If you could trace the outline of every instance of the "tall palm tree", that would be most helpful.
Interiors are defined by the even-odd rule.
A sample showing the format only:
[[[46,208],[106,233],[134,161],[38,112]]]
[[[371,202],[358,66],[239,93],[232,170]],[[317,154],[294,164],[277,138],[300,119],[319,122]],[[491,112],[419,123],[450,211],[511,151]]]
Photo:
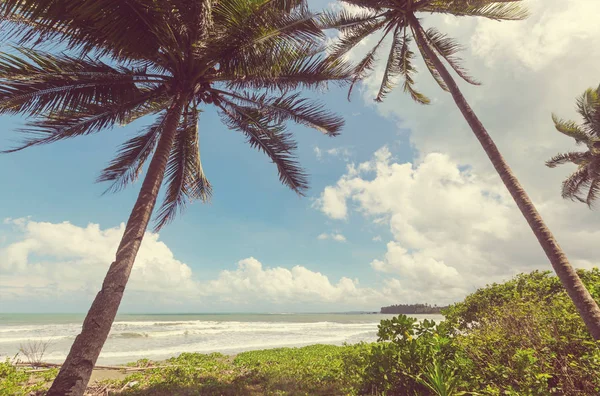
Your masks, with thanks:
[[[415,88],[413,77],[416,70],[412,63],[416,55],[411,49],[411,42],[414,40],[428,70],[441,88],[449,92],[501,178],[534,233],[566,290],[573,301],[592,336],[600,340],[600,309],[585,287],[523,188],[502,156],[494,142],[463,96],[458,86],[446,67],[444,61],[463,79],[472,84],[478,84],[461,65],[456,53],[462,48],[457,42],[434,28],[425,29],[416,15],[423,14],[446,14],[458,16],[475,16],[498,20],[519,20],[526,17],[526,11],[518,5],[519,0],[342,0],[345,4],[359,8],[357,12],[346,11],[325,13],[322,19],[323,27],[338,29],[343,35],[332,47],[329,59],[339,59],[371,34],[378,34],[374,45],[357,65],[352,86],[372,71],[379,51],[387,38],[391,43],[380,87],[375,100],[381,102],[401,78],[403,90],[419,103],[427,104],[430,100]]]
[[[567,121],[560,119],[553,114],[552,118],[558,131],[574,139],[577,145],[587,145],[587,151],[562,153],[555,156],[545,163],[551,168],[567,163],[573,163],[579,168],[562,183],[562,197],[586,203],[590,208],[600,194],[600,85],[597,89],[589,88],[577,100],[577,110],[583,119],[583,123],[579,125],[572,121]]]
[[[164,201],[156,216],[156,230],[167,224],[190,199],[209,200],[212,190],[200,162],[198,121],[201,108],[211,106],[217,109],[228,128],[241,132],[251,146],[265,153],[276,164],[281,182],[301,195],[307,188],[307,177],[296,161],[294,153],[296,146],[285,126],[288,120],[314,128],[330,136],[337,136],[343,124],[342,119],[326,111],[320,104],[301,97],[294,90],[320,86],[331,80],[343,82],[349,78],[351,69],[340,62],[324,62],[319,52],[324,42],[324,36],[312,14],[297,0],[151,0],[5,0],[0,3],[2,27],[23,48],[0,55],[0,114],[18,114],[31,117],[23,131],[29,136],[22,145],[7,152],[97,132],[150,115],[156,115],[154,123],[123,144],[116,157],[100,175],[99,180],[111,182],[110,190],[117,190],[136,180],[147,161],[151,159],[116,255],[65,362],[47,395],[82,395],[115,317],[137,253],[151,217],[162,183],[166,188]],[[50,44],[54,44],[45,52],[38,46]]]

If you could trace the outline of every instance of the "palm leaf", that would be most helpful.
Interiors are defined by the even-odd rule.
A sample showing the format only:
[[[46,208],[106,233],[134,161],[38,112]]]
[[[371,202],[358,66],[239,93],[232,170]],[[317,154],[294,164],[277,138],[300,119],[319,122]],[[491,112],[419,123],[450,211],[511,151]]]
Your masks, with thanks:
[[[397,25],[393,35],[392,43],[390,47],[390,51],[379,90],[375,100],[379,102],[382,102],[385,96],[392,90],[395,85],[394,78],[402,73],[401,60],[402,51],[406,34],[402,34],[400,30],[401,26]]]
[[[7,17],[16,16],[27,19],[54,31],[60,31],[68,33],[54,38],[64,39],[70,48],[79,49],[85,53],[95,51],[101,55],[109,54],[120,60],[130,56],[139,57],[152,57],[157,53],[160,43],[164,43],[169,36],[163,28],[166,10],[160,8],[161,2],[138,0],[3,0],[0,4],[0,13]],[[36,35],[30,34],[31,39]]]
[[[149,78],[143,71],[123,68],[117,69],[99,61],[95,61],[70,57],[65,55],[58,57],[39,51],[27,50],[20,50],[21,56],[4,53],[0,54],[0,113],[35,115],[60,111],[69,111],[95,104],[112,104],[130,101],[145,94],[146,90],[137,85],[141,83],[161,81]]]
[[[590,140],[589,135],[580,128],[576,123],[572,121],[568,121],[561,119],[554,114],[552,114],[552,119],[555,125],[556,130],[565,135],[571,137],[575,140],[577,144],[585,143],[587,144]]]
[[[589,135],[593,135],[600,136],[600,88],[596,90],[597,89],[588,88],[581,97],[577,99],[577,110],[584,120],[583,127]]]
[[[325,110],[322,104],[317,103],[306,98],[302,98],[299,93],[277,97],[271,97],[266,94],[249,93],[245,92],[239,94],[217,90],[213,90],[218,94],[228,96],[244,105],[251,105],[260,110],[275,123],[280,123],[290,120],[295,122],[318,130],[330,136],[337,136],[344,123],[342,118],[335,115]]]
[[[281,182],[300,195],[304,195],[304,191],[308,188],[307,176],[299,166],[293,153],[296,148],[295,143],[282,125],[274,123],[259,110],[249,107],[239,106],[221,96],[221,102],[217,105],[222,111],[223,122],[232,129],[237,130],[245,134],[251,146],[262,151],[276,164]]]
[[[374,20],[368,19],[345,30],[337,42],[329,49],[328,54],[329,58],[335,59],[340,58],[361,42],[367,37],[385,26],[387,22],[385,19],[379,20]]]
[[[579,165],[585,161],[589,159],[589,153],[585,152],[569,152],[567,153],[562,153],[555,156],[546,162],[546,166],[553,168],[566,163],[573,163]]]
[[[423,104],[429,104],[430,100],[424,95],[414,88],[414,83],[413,76],[416,70],[412,64],[412,60],[414,59],[414,53],[409,49],[410,38],[406,35],[406,31],[404,31],[404,37],[402,41],[402,46],[400,52],[400,73],[404,79],[403,88],[404,92],[409,93],[412,99],[418,103]]]
[[[117,155],[103,171],[96,182],[103,182],[108,181],[112,182],[111,186],[105,192],[115,192],[121,190],[129,184],[135,182],[139,176],[145,162],[153,151],[163,130],[166,116],[163,114],[158,118],[156,122],[147,128],[145,133],[138,135],[124,143],[118,151]]]
[[[178,213],[182,211],[189,199],[200,199],[204,202],[208,201],[212,193],[212,187],[206,178],[200,161],[198,141],[198,112],[194,109],[188,109],[184,115],[183,121],[178,129],[174,144],[172,149],[165,173],[165,183],[167,188],[165,194],[164,201],[156,217],[155,233],[172,221]]]
[[[350,101],[351,94],[356,83],[367,76],[373,69],[376,60],[376,56],[377,52],[387,35],[390,31],[391,25],[389,25],[380,39],[376,44],[363,58],[357,65],[354,70],[354,76],[351,83],[347,96]]]
[[[424,34],[432,48],[445,59],[448,63],[462,79],[471,84],[476,85],[480,85],[480,82],[474,80],[460,64],[462,60],[454,55],[464,48],[455,41],[446,35],[441,33],[436,28],[429,28]]]
[[[518,3],[522,0],[497,0],[493,1],[487,0],[455,0],[451,1],[443,0],[433,0],[424,2],[423,6],[418,11],[430,13],[444,13],[459,16],[479,16],[499,21],[504,20],[520,20],[525,19],[528,15],[528,11]]]
[[[562,197],[566,199],[568,198],[573,200],[577,200],[581,202],[586,202],[576,195],[587,185],[589,185],[590,181],[589,174],[586,167],[582,167],[576,171],[563,181],[562,186]]]
[[[147,102],[152,102],[152,98],[157,92],[148,92],[128,102],[109,105],[89,104],[74,111],[63,111],[46,114],[35,120],[27,123],[25,128],[18,129],[21,133],[32,136],[26,139],[19,147],[1,152],[8,153],[19,151],[29,147],[56,142],[60,140],[96,133],[104,129],[109,128],[116,124],[125,125],[133,118],[133,114],[139,114],[146,109],[148,115],[155,110],[147,107]]]

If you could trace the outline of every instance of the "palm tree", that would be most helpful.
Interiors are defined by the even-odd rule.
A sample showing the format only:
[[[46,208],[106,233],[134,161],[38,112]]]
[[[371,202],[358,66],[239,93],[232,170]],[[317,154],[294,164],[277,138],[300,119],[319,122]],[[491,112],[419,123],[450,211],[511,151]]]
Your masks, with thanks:
[[[574,139],[577,144],[583,144],[587,147],[587,151],[579,152],[570,152],[559,154],[547,161],[546,165],[552,168],[567,163],[577,164],[578,169],[565,180],[562,185],[562,197],[586,203],[590,208],[600,193],[600,86],[596,89],[589,88],[577,100],[577,110],[584,120],[582,125],[578,125],[574,122],[560,119],[553,114],[552,118],[558,131]]]
[[[320,87],[330,80],[347,81],[352,71],[341,62],[324,62],[318,51],[323,48],[324,36],[314,17],[301,2],[293,0],[150,0],[5,0],[0,3],[2,27],[23,48],[0,55],[0,114],[19,114],[30,118],[22,132],[29,136],[22,145],[7,152],[97,132],[150,115],[155,115],[155,121],[138,135],[123,144],[116,157],[100,175],[99,180],[112,183],[108,190],[118,190],[137,179],[147,161],[151,157],[141,188],[113,262],[63,366],[47,395],[82,395],[115,317],[137,253],[151,217],[163,180],[166,188],[164,201],[156,217],[156,231],[168,223],[192,199],[209,200],[211,188],[200,162],[198,121],[201,107],[214,106],[229,128],[240,132],[251,146],[265,153],[276,164],[281,182],[300,195],[307,189],[307,176],[299,166],[293,154],[296,146],[285,126],[288,120],[314,128],[330,136],[337,136],[343,124],[342,119],[325,111],[322,105],[299,96],[296,89]],[[38,45],[53,44],[48,51],[42,51]]]
[[[592,336],[600,340],[600,309],[585,287],[523,188],[502,156],[494,142],[463,96],[458,86],[446,67],[444,61],[463,79],[472,84],[478,84],[461,65],[460,59],[456,56],[461,47],[457,42],[434,28],[425,30],[417,14],[446,14],[458,16],[477,16],[499,21],[506,20],[519,20],[526,17],[526,11],[518,5],[519,0],[341,0],[346,4],[359,8],[357,12],[344,11],[325,13],[322,18],[322,27],[338,29],[343,35],[331,48],[330,59],[339,59],[363,40],[373,34],[378,34],[374,45],[357,65],[350,93],[354,84],[372,71],[379,51],[387,38],[391,42],[381,84],[375,99],[381,102],[400,79],[404,90],[418,103],[427,104],[430,100],[415,88],[413,77],[416,71],[413,62],[415,54],[411,49],[411,40],[415,42],[428,70],[440,87],[449,92],[501,178],[534,233],[566,290],[573,301]]]

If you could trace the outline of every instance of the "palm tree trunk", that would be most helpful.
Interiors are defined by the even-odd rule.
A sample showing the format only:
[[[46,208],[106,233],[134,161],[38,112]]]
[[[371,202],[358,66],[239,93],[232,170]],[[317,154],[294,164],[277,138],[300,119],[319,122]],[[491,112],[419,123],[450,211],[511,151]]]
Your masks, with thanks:
[[[82,396],[86,388],[98,357],[107,338],[116,315],[131,271],[154,208],[174,140],[179,119],[184,103],[184,96],[178,96],[168,110],[164,129],[150,164],[139,194],[128,221],[121,241],[117,251],[115,261],[111,264],[100,291],[93,302],[84,321],[81,333],[77,336],[59,373],[46,396]]]
[[[499,175],[545,252],[562,284],[578,310],[588,330],[594,339],[600,340],[600,310],[597,304],[588,291],[543,220],[525,191],[502,156],[494,142],[467,102],[454,80],[429,44],[422,28],[416,17],[412,16],[411,25],[415,33],[417,43],[431,61],[447,86],[453,98]]]

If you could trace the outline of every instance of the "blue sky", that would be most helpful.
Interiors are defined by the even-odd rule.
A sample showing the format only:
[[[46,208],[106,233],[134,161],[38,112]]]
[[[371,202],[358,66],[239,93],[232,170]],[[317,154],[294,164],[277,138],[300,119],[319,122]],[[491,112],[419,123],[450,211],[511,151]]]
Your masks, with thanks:
[[[211,205],[191,204],[184,215],[144,243],[123,307],[123,311],[259,311],[377,309],[383,304],[425,301],[441,304],[457,300],[486,283],[505,279],[518,272],[550,267],[448,96],[436,89],[427,73],[421,73],[416,81],[433,99],[432,106],[416,106],[397,89],[382,106],[372,102],[376,78],[367,80],[348,103],[345,90],[333,86],[324,94],[310,94],[347,119],[342,135],[331,139],[315,131],[289,124],[299,144],[298,158],[310,175],[311,189],[303,199],[279,183],[275,167],[265,156],[249,147],[239,133],[227,130],[211,108],[201,115],[200,138],[203,166],[215,190]],[[591,267],[599,263],[589,247],[597,240],[597,213],[560,199],[558,188],[568,170],[547,170],[542,162],[559,151],[574,148],[551,129],[550,112],[574,118],[574,100],[586,87],[598,85],[596,67],[599,51],[587,45],[594,34],[600,34],[594,17],[600,10],[595,2],[526,0],[533,14],[529,20],[512,24],[449,18],[425,18],[425,25],[435,24],[470,48],[463,55],[471,72],[486,84],[482,87],[464,87],[464,91],[577,267]],[[99,286],[118,241],[119,227],[127,218],[139,187],[138,183],[117,194],[101,195],[107,185],[93,183],[99,172],[108,163],[119,144],[153,120],[144,120],[97,134],[0,157],[0,219],[8,219],[0,227],[0,311],[84,311]],[[10,147],[18,137],[16,117],[2,116],[0,147]],[[570,69],[558,66],[568,60]]]

